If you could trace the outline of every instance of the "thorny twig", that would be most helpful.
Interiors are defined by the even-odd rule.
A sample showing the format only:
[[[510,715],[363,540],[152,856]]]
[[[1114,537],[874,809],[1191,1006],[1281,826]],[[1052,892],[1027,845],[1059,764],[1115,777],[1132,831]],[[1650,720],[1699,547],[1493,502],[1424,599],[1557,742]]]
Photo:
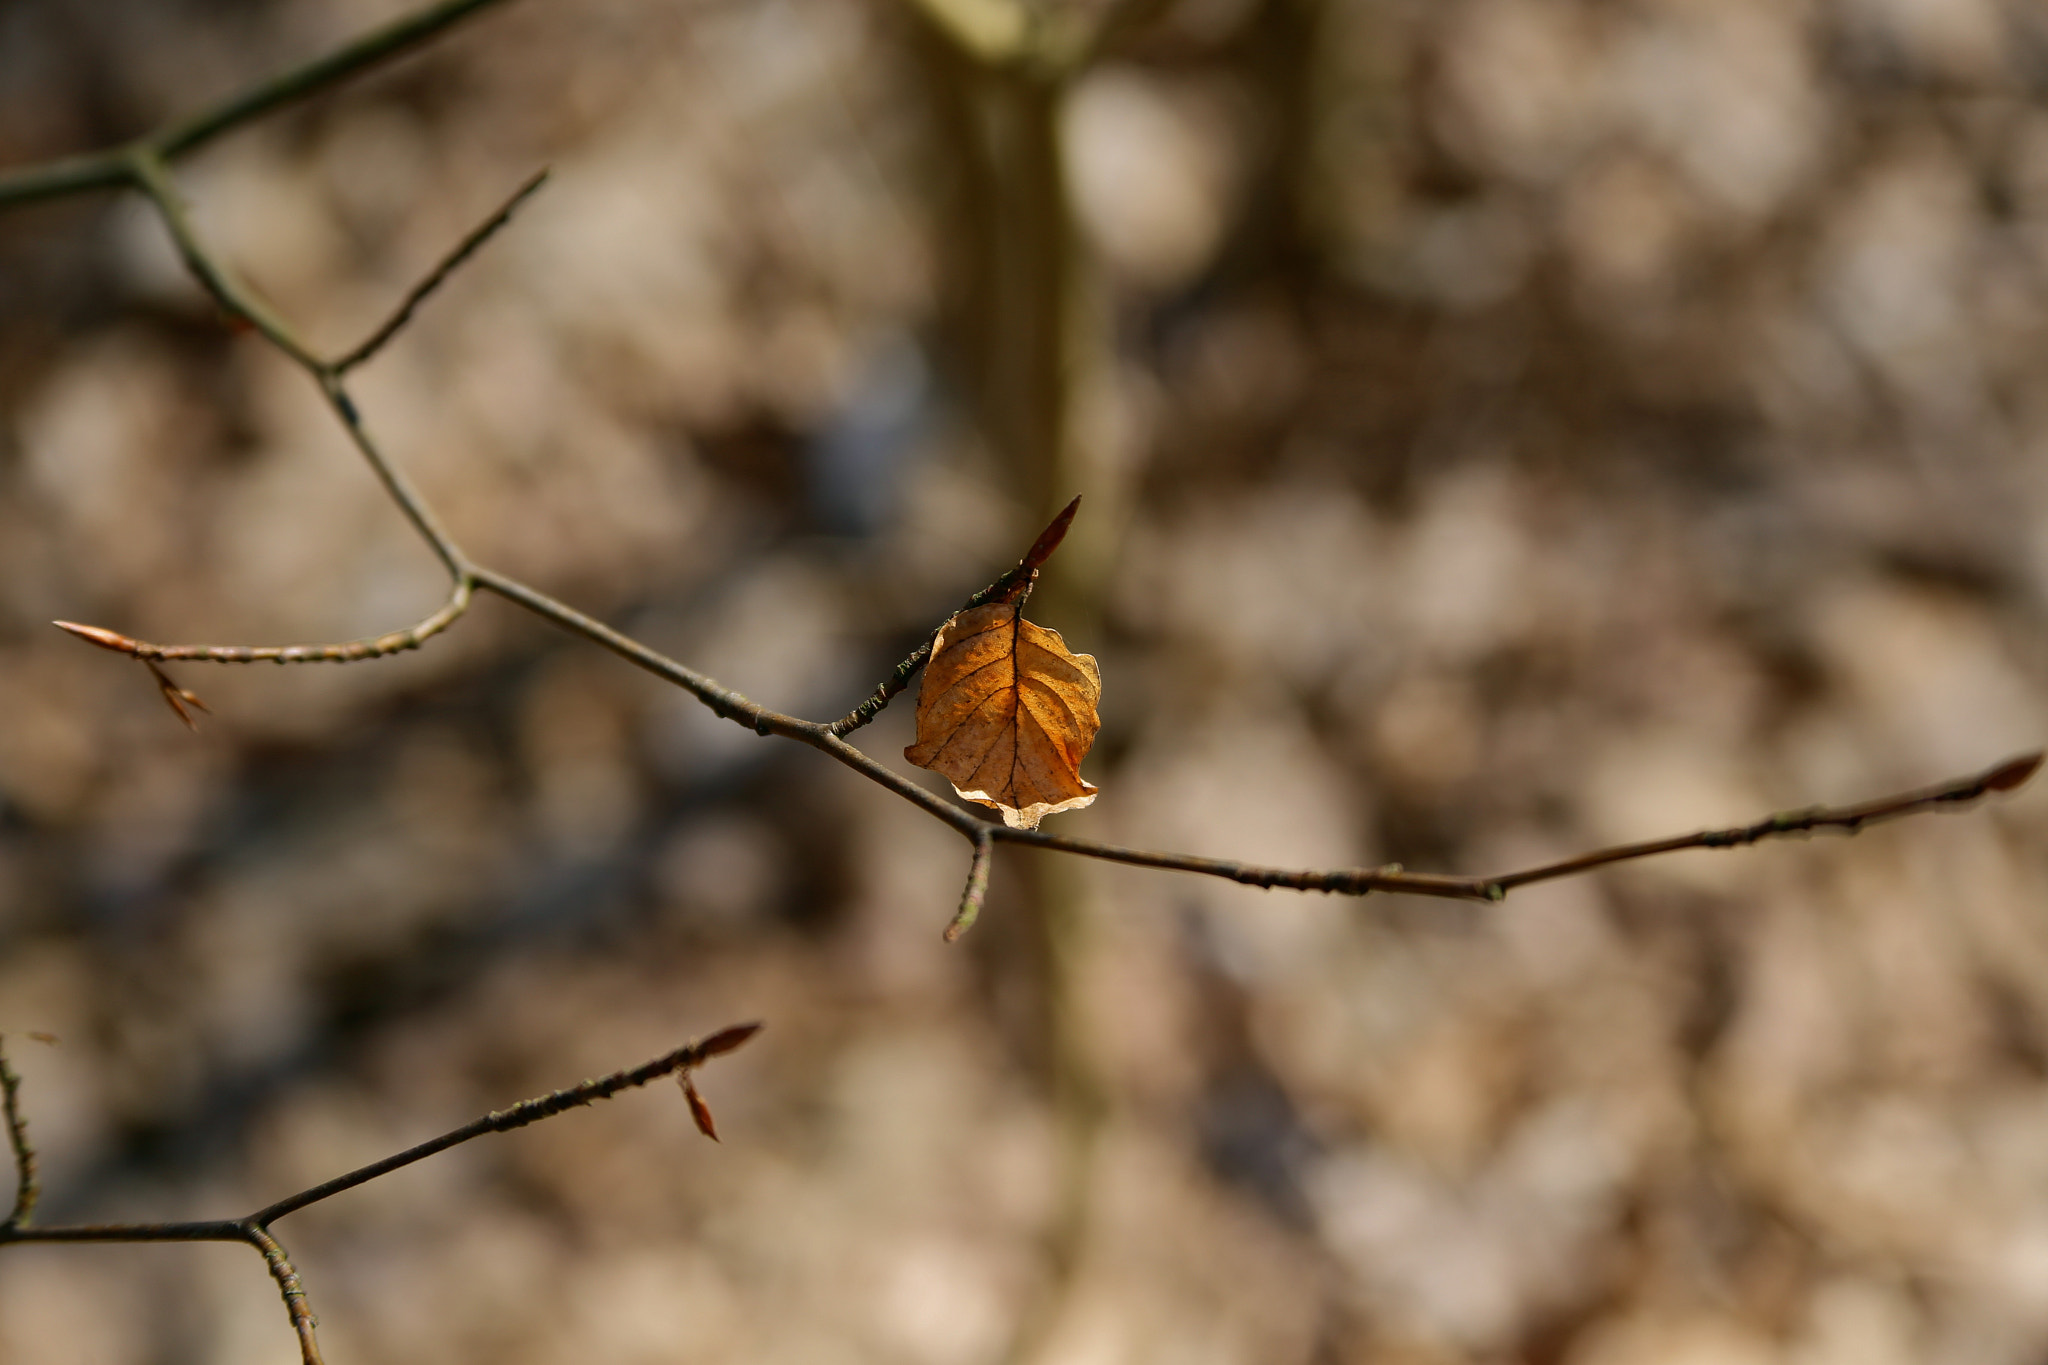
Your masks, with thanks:
[[[18,1115],[19,1080],[0,1051],[0,1096],[4,1098],[21,1194],[8,1221],[0,1224],[0,1243],[99,1243],[197,1241],[243,1242],[259,1250],[278,1285],[300,1345],[303,1365],[321,1365],[313,1317],[297,1270],[269,1226],[289,1214],[484,1135],[510,1131],[681,1072],[690,1093],[687,1073],[747,1042],[762,1026],[755,1022],[728,1027],[641,1064],[491,1112],[467,1124],[382,1159],[281,1198],[240,1218],[206,1221],[29,1227],[28,1208],[33,1204],[34,1158]],[[698,1097],[690,1107],[700,1127],[709,1122],[709,1112]]]

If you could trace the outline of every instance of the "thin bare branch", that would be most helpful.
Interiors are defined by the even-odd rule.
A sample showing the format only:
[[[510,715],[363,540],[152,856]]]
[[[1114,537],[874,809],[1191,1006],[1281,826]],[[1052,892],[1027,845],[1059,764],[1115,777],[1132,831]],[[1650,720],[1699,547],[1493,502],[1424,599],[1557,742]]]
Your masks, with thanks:
[[[458,583],[446,604],[414,626],[388,634],[339,643],[278,646],[201,645],[163,645],[132,638],[107,629],[60,620],[51,622],[54,626],[102,648],[151,663],[185,661],[236,664],[269,662],[278,664],[330,662],[341,663],[382,657],[419,648],[426,640],[446,629],[467,610],[474,590],[466,583]],[[185,700],[197,704],[197,699],[179,689]],[[160,681],[169,689],[169,682],[159,674]]]
[[[979,917],[989,886],[994,844],[993,828],[985,826],[974,835],[973,856],[969,873],[958,910],[942,935],[946,942],[955,942],[971,928]]]
[[[753,1036],[762,1025],[756,1023],[736,1026],[688,1044],[636,1067],[624,1069],[494,1111],[449,1132],[279,1200],[250,1215],[244,1222],[261,1227],[310,1205],[481,1136],[509,1131],[646,1084],[681,1070],[693,1069]]]
[[[1616,846],[1553,863],[1490,877],[1461,877],[1406,872],[1396,864],[1376,869],[1291,870],[1116,846],[1054,835],[989,826],[995,839],[1120,863],[1216,876],[1252,886],[1357,895],[1390,891],[1446,899],[1498,901],[1518,887],[1579,874],[1603,866],[1687,849],[1743,847],[1770,838],[1807,836],[1818,832],[1856,833],[1870,824],[1929,811],[1958,809],[1985,796],[2013,791],[2030,779],[2043,763],[2043,752],[2037,751],[2010,758],[1980,773],[1895,795],[1837,807],[1816,807],[1773,815],[1750,825],[1702,831],[1666,839]]]
[[[275,109],[318,93],[357,73],[419,46],[466,18],[501,1],[497,0],[444,0],[372,31],[344,46],[278,76],[213,104],[150,135],[145,141],[163,157],[174,157]]]
[[[245,1225],[241,1220],[211,1220],[173,1223],[128,1223],[22,1227],[0,1224],[0,1245],[15,1243],[62,1243],[244,1242],[248,1241]]]
[[[383,452],[369,434],[336,366],[318,357],[268,304],[237,282],[205,244],[189,214],[163,157],[146,145],[130,151],[126,157],[136,183],[157,210],[188,269],[224,312],[247,323],[315,380],[352,441],[394,501],[460,584],[469,579],[470,564],[409,480]]]
[[[210,1241],[246,1243],[258,1249],[279,1288],[301,1351],[302,1365],[321,1365],[316,1326],[299,1273],[269,1226],[288,1214],[485,1134],[509,1131],[647,1084],[665,1075],[688,1072],[743,1045],[761,1029],[759,1022],[726,1027],[645,1063],[495,1111],[450,1132],[277,1201],[242,1218],[210,1221],[29,1227],[26,1222],[33,1206],[34,1162],[18,1107],[19,1080],[0,1051],[0,1087],[22,1189],[8,1222],[0,1223],[0,1243],[125,1243]],[[690,1110],[699,1123],[709,1122],[701,1097],[695,1097]]]
[[[65,197],[94,190],[125,187],[133,184],[133,176],[124,150],[117,149],[72,157],[20,168],[0,174],[0,208],[9,208],[47,199]]]
[[[0,1243],[32,1242],[249,1241],[248,1228],[265,1228],[284,1216],[483,1135],[509,1131],[647,1084],[677,1071],[697,1068],[743,1044],[762,1028],[758,1022],[729,1027],[641,1064],[497,1110],[442,1135],[283,1198],[239,1219],[192,1222],[83,1225],[29,1228],[14,1223],[0,1224]]]
[[[163,662],[348,662],[417,648],[462,616],[476,587],[484,587],[688,691],[723,718],[816,748],[960,832],[974,847],[967,885],[945,937],[957,940],[981,913],[997,840],[1127,864],[1215,876],[1250,885],[1353,894],[1388,892],[1494,902],[1521,886],[1683,849],[1740,847],[1766,839],[1833,831],[1853,834],[1868,824],[1931,810],[1953,809],[2026,783],[2042,763],[2040,753],[2017,757],[1972,777],[1862,803],[1785,813],[1748,825],[1605,849],[1562,861],[1489,878],[1410,873],[1395,865],[1374,869],[1289,870],[1112,845],[992,825],[861,752],[843,737],[873,719],[925,664],[936,629],[856,711],[828,725],[774,712],[529,585],[470,562],[402,471],[373,439],[342,380],[400,332],[426,298],[503,225],[542,180],[536,176],[434,268],[370,337],[339,357],[323,360],[263,298],[236,279],[200,235],[169,170],[172,159],[245,122],[415,46],[497,0],[445,0],[336,51],[115,150],[0,174],[0,207],[125,184],[141,191],[162,219],[186,267],[228,317],[245,322],[311,377],[389,496],[442,561],[454,582],[448,604],[409,630],[336,645],[270,647],[154,645],[98,627],[56,623],[81,638],[143,661],[174,710],[190,725],[199,698],[170,681]],[[710,1112],[690,1080],[690,1071],[748,1041],[759,1025],[729,1028],[641,1065],[512,1106],[230,1221],[27,1227],[36,1201],[36,1166],[19,1103],[19,1080],[0,1052],[0,1088],[17,1177],[15,1210],[0,1228],[0,1242],[240,1241],[259,1249],[284,1299],[306,1365],[320,1365],[313,1317],[296,1269],[268,1228],[274,1220],[487,1133],[508,1131],[676,1073],[697,1123],[715,1138]],[[1040,20],[1038,9],[1008,0],[919,0],[934,24],[989,62],[1057,83],[1096,49],[1094,44]],[[1025,596],[1074,517],[1078,498],[1048,526],[1019,564],[968,600],[966,608]],[[1101,41],[1157,11],[1155,0],[1126,0],[1094,38]]]
[[[469,232],[408,294],[391,316],[374,332],[355,348],[327,365],[328,371],[338,378],[371,358],[407,324],[420,304],[491,237],[508,222],[519,207],[542,186],[551,172],[545,167],[530,177],[487,219]]]
[[[692,693],[721,718],[737,721],[760,734],[785,733],[811,723],[770,711],[748,698],[584,614],[550,596],[508,576],[480,567],[474,570],[476,585],[489,589],[539,615],[598,644],[642,668]]]
[[[1881,801],[1774,816],[1758,824],[1603,850],[1554,864],[1486,879],[1411,873],[1398,868],[1291,870],[1108,845],[1030,831],[985,829],[982,822],[847,744],[842,736],[871,720],[925,663],[930,642],[906,658],[874,694],[846,717],[826,725],[776,713],[524,583],[472,564],[453,542],[425,502],[371,438],[341,381],[340,370],[376,349],[440,280],[500,223],[534,183],[474,234],[415,291],[370,343],[330,363],[315,356],[283,321],[230,277],[200,240],[164,161],[232,125],[424,38],[490,0],[458,0],[424,11],[312,65],[133,146],[121,158],[129,176],[156,206],[188,267],[226,312],[245,320],[315,378],[351,438],[402,511],[449,568],[456,585],[448,607],[410,631],[345,645],[280,648],[152,647],[99,628],[65,626],[93,642],[150,661],[178,657],[223,661],[347,661],[415,647],[458,617],[476,585],[489,589],[686,689],[718,714],[764,734],[796,739],[822,751],[950,824],[979,847],[985,837],[1137,865],[1195,872],[1260,886],[1361,894],[1375,891],[1494,901],[1513,888],[1618,862],[1696,847],[1734,847],[1768,838],[1832,829],[1852,832],[1874,821],[1962,803],[2016,786],[2034,772],[2037,756],[2013,760],[1984,775]],[[1026,593],[1044,561],[1058,545],[1077,508],[1078,498],[1050,524],[1021,562],[967,602],[969,607]],[[190,722],[182,703],[196,699],[158,674],[166,699]],[[98,182],[94,172],[72,176],[78,187]]]
[[[12,1068],[5,1054],[4,1036],[0,1036],[0,1112],[4,1117],[15,1169],[17,1189],[11,1212],[2,1227],[9,1229],[24,1228],[30,1223],[39,1194],[36,1154],[28,1135],[25,1115],[20,1104],[21,1078]]]
[[[404,472],[387,457],[365,427],[358,408],[336,375],[318,374],[322,392],[360,454],[406,518],[439,557],[458,586],[474,586],[474,567]]]
[[[1816,807],[1773,815],[1751,825],[1703,832],[1668,839],[1624,845],[1490,879],[1501,895],[1517,887],[1578,874],[1605,865],[1691,848],[1730,848],[1747,846],[1770,838],[1801,837],[1822,831],[1856,835],[1865,826],[1927,811],[1958,810],[1986,795],[2008,793],[2025,784],[2041,767],[2045,754],[2038,750],[2009,758],[1978,774],[1896,795],[1838,807]]]
[[[299,1274],[282,1246],[264,1226],[247,1223],[244,1227],[245,1239],[259,1250],[271,1275],[278,1285],[287,1313],[299,1343],[303,1365],[324,1365],[315,1333],[317,1320],[310,1308]]]
[[[224,265],[204,246],[163,154],[146,144],[131,149],[127,158],[135,183],[154,205],[187,269],[224,312],[256,330],[277,349],[302,366],[318,374],[322,363],[269,304],[234,280]]]

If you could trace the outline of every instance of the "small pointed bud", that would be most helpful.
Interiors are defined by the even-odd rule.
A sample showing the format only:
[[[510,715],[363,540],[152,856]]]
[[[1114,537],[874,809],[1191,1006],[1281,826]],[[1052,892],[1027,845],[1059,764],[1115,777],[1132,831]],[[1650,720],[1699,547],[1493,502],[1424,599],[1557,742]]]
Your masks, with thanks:
[[[679,1082],[689,1107],[693,1120],[701,1133],[714,1141],[719,1141],[711,1111],[693,1084],[689,1071],[679,1072]]]
[[[751,1039],[763,1026],[759,1021],[724,1028],[697,1044],[697,1052],[700,1058],[707,1059],[732,1051]]]
[[[106,629],[57,619],[51,623],[58,628],[96,645],[117,652],[132,653],[134,642],[127,637]]]
[[[2043,752],[2037,751],[2012,759],[1998,766],[1983,779],[1985,790],[2001,792],[2014,790],[2030,779],[2041,766],[2044,758]]]

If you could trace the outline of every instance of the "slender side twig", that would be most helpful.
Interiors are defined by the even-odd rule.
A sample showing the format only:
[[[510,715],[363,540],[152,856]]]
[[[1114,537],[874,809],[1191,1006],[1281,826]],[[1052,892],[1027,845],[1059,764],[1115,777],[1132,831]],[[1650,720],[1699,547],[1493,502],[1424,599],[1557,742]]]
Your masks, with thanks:
[[[632,1068],[623,1069],[494,1111],[449,1132],[279,1200],[250,1215],[248,1221],[264,1225],[310,1205],[486,1134],[507,1132],[610,1097],[680,1071],[692,1070],[745,1044],[762,1029],[760,1022],[730,1026]]]
[[[0,1111],[4,1116],[16,1176],[17,1190],[12,1209],[1,1228],[10,1229],[27,1227],[32,1217],[39,1193],[36,1154],[28,1135],[26,1120],[20,1104],[21,1077],[11,1067],[4,1050],[4,1037],[0,1037]]]
[[[29,1227],[26,1202],[18,1196],[14,1215],[0,1227],[0,1243],[244,1242],[259,1251],[278,1286],[301,1350],[302,1365],[321,1365],[313,1315],[299,1273],[269,1228],[277,1219],[485,1134],[507,1132],[677,1073],[686,1074],[748,1042],[762,1027],[757,1022],[728,1027],[641,1064],[512,1105],[385,1158],[289,1195],[240,1218],[206,1221]],[[33,1159],[18,1112],[19,1081],[0,1052],[0,1087],[15,1148],[16,1163],[24,1188],[33,1189]],[[700,1096],[691,1109],[700,1126],[709,1120]]]
[[[1040,534],[1019,564],[998,577],[993,583],[971,595],[959,610],[963,612],[991,602],[1007,602],[1028,593],[1037,573],[1063,541],[1082,500],[1077,494]],[[841,737],[869,723],[904,689],[928,660],[930,652],[946,622],[942,622],[928,633],[922,643],[897,665],[888,678],[852,712],[831,724],[832,733]]]
[[[972,863],[958,910],[944,932],[943,938],[948,942],[956,941],[973,926],[980,915],[989,885],[994,845],[992,827],[985,825],[974,834]]]
[[[303,1365],[324,1365],[315,1333],[317,1319],[310,1308],[301,1278],[283,1247],[267,1229],[259,1224],[250,1223],[243,1226],[243,1237],[259,1251],[278,1286],[289,1318],[299,1342]]]
[[[453,624],[468,608],[474,591],[468,583],[458,583],[447,604],[406,630],[341,643],[275,646],[165,645],[138,640],[103,628],[60,620],[51,623],[58,628],[105,649],[142,660],[161,662],[196,661],[219,663],[271,663],[349,662],[380,657],[419,648],[425,641]]]
[[[322,360],[305,347],[288,326],[220,269],[196,234],[167,167],[153,154],[138,151],[129,158],[139,188],[157,208],[193,273],[225,311],[248,320],[282,351],[311,372],[349,436],[397,504],[449,570],[455,582],[444,606],[408,629],[345,642],[280,646],[210,645],[158,645],[99,627],[64,621],[52,624],[96,645],[147,663],[166,701],[188,726],[195,724],[187,706],[206,707],[191,691],[176,686],[156,664],[171,661],[246,663],[356,662],[415,649],[462,617],[471,602],[475,584],[471,566],[406,477],[381,453],[342,383],[345,372],[374,355],[411,318],[422,301],[479,248],[547,178],[545,169],[532,176],[493,215],[473,230],[410,292],[388,321],[362,343],[338,359]]]
[[[507,224],[518,208],[542,186],[550,172],[545,167],[528,178],[500,207],[492,216],[474,228],[420,281],[413,287],[393,314],[374,332],[356,347],[327,365],[327,369],[338,378],[370,359],[408,323],[419,305],[496,232]]]

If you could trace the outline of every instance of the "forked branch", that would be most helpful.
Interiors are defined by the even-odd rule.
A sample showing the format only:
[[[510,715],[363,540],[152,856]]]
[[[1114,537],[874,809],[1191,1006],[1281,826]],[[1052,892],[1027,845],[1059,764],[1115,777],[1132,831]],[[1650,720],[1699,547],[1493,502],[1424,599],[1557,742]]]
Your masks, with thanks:
[[[358,346],[328,364],[327,369],[338,378],[370,359],[408,323],[421,303],[492,236],[507,224],[520,206],[542,186],[550,172],[544,168],[534,174],[511,195],[494,214],[469,232],[434,268],[413,287],[388,319]]]
[[[280,1199],[242,1217],[207,1221],[29,1227],[35,1187],[35,1163],[20,1113],[18,1076],[12,1071],[0,1045],[0,1099],[4,1099],[19,1188],[14,1213],[0,1227],[0,1243],[120,1243],[186,1241],[242,1242],[257,1248],[278,1285],[301,1349],[302,1365],[321,1365],[314,1321],[301,1278],[269,1226],[280,1218],[483,1135],[510,1131],[674,1074],[682,1076],[693,1101],[690,1110],[701,1128],[709,1123],[709,1113],[687,1079],[692,1071],[748,1042],[762,1027],[757,1022],[728,1027],[641,1064],[497,1110],[439,1136]]]
[[[807,743],[924,809],[968,838],[975,851],[969,881],[946,936],[954,940],[973,923],[986,897],[993,842],[1004,841],[1113,862],[1214,876],[1261,887],[1362,895],[1375,892],[1482,901],[1499,900],[1516,887],[1584,872],[1609,864],[1691,848],[1728,847],[1827,830],[1852,833],[1868,823],[1962,804],[2021,785],[2039,766],[2039,753],[2010,759],[1983,773],[1872,802],[1772,816],[1755,824],[1606,849],[1559,862],[1487,878],[1415,873],[1399,868],[1282,869],[1163,851],[1133,849],[1036,831],[991,826],[978,815],[935,795],[846,742],[844,736],[869,722],[910,684],[928,658],[938,627],[853,712],[831,723],[816,722],[774,712],[529,585],[478,564],[460,549],[421,496],[370,436],[360,411],[343,386],[344,373],[395,336],[423,299],[507,221],[544,178],[536,175],[434,267],[367,342],[336,358],[324,360],[299,341],[290,327],[237,284],[196,233],[154,143],[130,153],[134,183],[157,209],[193,273],[227,313],[244,319],[313,377],[359,450],[402,511],[450,569],[450,601],[413,628],[365,640],[302,646],[154,645],[99,627],[59,621],[58,626],[101,647],[133,656],[150,667],[166,699],[189,725],[196,697],[168,680],[162,662],[356,662],[414,649],[461,618],[476,588],[488,589],[692,693],[716,714],[757,732]],[[1043,530],[1021,560],[967,600],[962,609],[1024,597],[1066,534],[1080,503],[1076,497]]]

